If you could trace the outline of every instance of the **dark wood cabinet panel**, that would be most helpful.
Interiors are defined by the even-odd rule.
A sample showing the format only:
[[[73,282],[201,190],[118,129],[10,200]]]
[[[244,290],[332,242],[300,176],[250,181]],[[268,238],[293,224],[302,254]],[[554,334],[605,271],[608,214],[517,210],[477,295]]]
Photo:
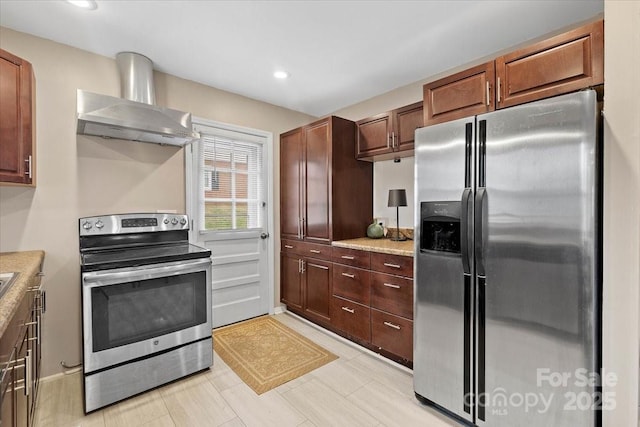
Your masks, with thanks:
[[[413,319],[413,279],[401,277],[375,272],[371,272],[371,306],[380,310],[409,319]]]
[[[384,113],[357,122],[358,133],[357,140],[357,158],[371,157],[376,155],[388,153],[392,151],[391,142],[391,113]]]
[[[281,301],[285,303],[288,307],[294,308],[302,310],[303,301],[302,286],[301,261],[299,257],[294,254],[281,253],[281,275],[280,279],[281,283]]]
[[[371,342],[370,308],[352,301],[335,296],[332,297],[331,311],[332,325],[337,329],[351,336],[366,342]]]
[[[296,239],[318,244],[330,244],[332,240],[340,240],[364,236],[371,220],[373,207],[373,165],[356,161],[355,156],[355,122],[332,116],[281,135],[280,173],[281,185],[281,237],[287,239]]]
[[[303,156],[302,131],[299,129],[286,133],[281,136],[280,150],[280,224],[281,236],[284,238],[297,239],[301,239],[301,229],[302,193],[301,184],[303,180]]]
[[[369,305],[370,297],[370,286],[371,278],[368,270],[338,264],[334,264],[333,273],[333,294],[365,305]]]
[[[383,160],[413,155],[415,129],[423,127],[423,102],[418,102],[397,109],[357,121],[358,130],[356,155],[358,159],[370,161]]]
[[[305,302],[304,309],[306,314],[310,316],[318,316],[322,319],[328,322],[330,318],[331,283],[332,275],[332,266],[331,262],[310,258],[306,258],[303,266],[305,285]]]
[[[364,269],[370,269],[370,252],[366,251],[359,250],[347,248],[335,247],[335,245],[332,249],[332,260],[336,263],[352,266]]]
[[[330,177],[331,173],[330,158],[330,122],[322,121],[304,128],[305,151],[305,179],[306,187],[304,192],[305,196],[305,213],[303,217],[304,239],[313,241],[329,243],[331,239],[330,226],[330,213],[329,209],[330,199]]]
[[[423,102],[419,102],[398,109],[393,111],[393,120],[395,132],[395,149],[398,151],[414,150],[415,134],[415,130],[422,127],[424,122],[423,107]]]
[[[18,184],[35,185],[35,153],[34,149],[35,139],[35,102],[35,81],[32,67],[30,63],[0,48],[0,112],[0,175],[0,182],[12,184]]]
[[[388,274],[409,277],[409,278],[413,277],[413,257],[402,256],[398,255],[379,253],[371,253],[371,270]]]
[[[604,83],[603,51],[604,47],[604,28],[603,21],[598,21],[497,58],[496,63],[498,109],[561,94]]]
[[[495,109],[494,96],[495,65],[494,60],[427,84],[423,85],[424,107],[424,125],[426,126],[492,111]]]
[[[397,355],[409,361],[413,360],[413,322],[407,319],[389,314],[372,308],[371,311],[371,341],[373,345],[387,351]]]

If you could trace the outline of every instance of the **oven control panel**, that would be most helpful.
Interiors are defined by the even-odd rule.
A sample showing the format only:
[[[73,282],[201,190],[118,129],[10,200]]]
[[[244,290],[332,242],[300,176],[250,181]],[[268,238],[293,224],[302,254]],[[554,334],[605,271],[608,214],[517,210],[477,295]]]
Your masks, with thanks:
[[[174,230],[189,230],[189,221],[187,215],[169,214],[162,213],[122,214],[79,218],[79,236],[119,234],[171,231]]]

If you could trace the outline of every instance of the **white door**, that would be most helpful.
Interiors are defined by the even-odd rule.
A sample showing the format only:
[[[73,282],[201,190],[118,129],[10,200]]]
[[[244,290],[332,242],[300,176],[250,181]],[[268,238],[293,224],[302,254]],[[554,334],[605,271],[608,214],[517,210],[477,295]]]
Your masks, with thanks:
[[[272,138],[270,133],[195,119],[193,128],[201,134],[201,140],[190,145],[186,154],[187,211],[192,220],[191,231],[191,242],[212,250],[212,317],[214,328],[268,313],[273,314],[273,240],[269,236],[272,214],[272,183],[270,171]]]

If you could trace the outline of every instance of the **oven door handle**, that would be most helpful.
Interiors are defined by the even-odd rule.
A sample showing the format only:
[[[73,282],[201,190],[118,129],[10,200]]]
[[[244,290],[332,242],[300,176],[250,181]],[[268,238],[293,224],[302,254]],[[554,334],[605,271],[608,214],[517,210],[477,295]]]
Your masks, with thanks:
[[[211,265],[211,258],[204,258],[202,259],[167,263],[161,265],[141,266],[111,270],[88,272],[82,274],[83,283],[91,287],[97,286],[151,279],[188,273],[202,271]]]

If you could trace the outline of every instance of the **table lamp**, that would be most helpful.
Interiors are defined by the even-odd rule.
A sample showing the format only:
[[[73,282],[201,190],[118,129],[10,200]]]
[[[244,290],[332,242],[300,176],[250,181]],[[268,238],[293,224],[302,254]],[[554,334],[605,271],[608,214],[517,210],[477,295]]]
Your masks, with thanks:
[[[396,224],[397,232],[395,237],[391,238],[392,241],[403,241],[407,238],[399,233],[399,206],[407,206],[406,192],[405,189],[390,189],[388,197],[388,207],[396,207],[396,212],[397,220]]]

